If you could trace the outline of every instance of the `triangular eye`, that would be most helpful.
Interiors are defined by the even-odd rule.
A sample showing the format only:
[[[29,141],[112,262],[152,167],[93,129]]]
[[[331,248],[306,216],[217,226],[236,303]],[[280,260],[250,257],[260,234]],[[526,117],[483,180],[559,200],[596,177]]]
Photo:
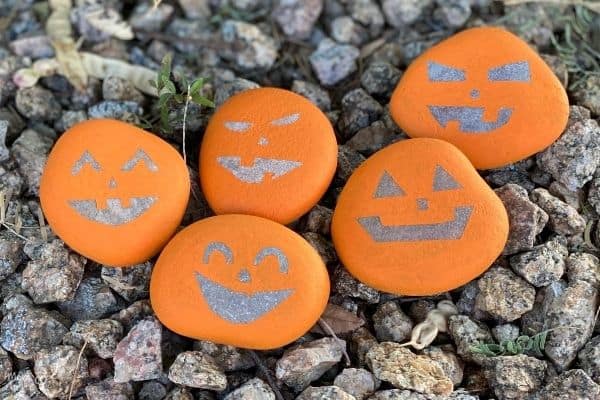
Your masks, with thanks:
[[[385,170],[380,179],[373,197],[376,198],[390,197],[403,196],[406,194],[401,187],[396,183],[390,174]]]
[[[462,187],[444,168],[437,164],[436,167],[433,182],[433,191],[438,191],[451,190],[458,189]]]

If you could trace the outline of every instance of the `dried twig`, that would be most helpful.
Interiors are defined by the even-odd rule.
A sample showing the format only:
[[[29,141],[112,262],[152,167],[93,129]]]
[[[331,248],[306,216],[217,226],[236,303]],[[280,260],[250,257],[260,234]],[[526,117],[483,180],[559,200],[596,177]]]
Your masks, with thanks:
[[[248,352],[257,366],[265,376],[267,382],[275,394],[277,400],[286,400],[284,398],[272,377],[270,371],[264,363],[261,358],[256,352],[252,350],[248,350]]]
[[[340,347],[340,348],[345,359],[346,365],[349,366],[351,365],[351,361],[346,349],[345,343],[337,336],[333,330],[325,320],[321,319],[320,318],[318,322],[322,329],[331,335],[337,342]]]
[[[83,344],[82,348],[80,349],[73,374],[73,376],[70,384],[69,393],[67,399],[71,400],[74,388],[75,382],[77,379],[80,365],[83,354],[88,343],[86,339]]]

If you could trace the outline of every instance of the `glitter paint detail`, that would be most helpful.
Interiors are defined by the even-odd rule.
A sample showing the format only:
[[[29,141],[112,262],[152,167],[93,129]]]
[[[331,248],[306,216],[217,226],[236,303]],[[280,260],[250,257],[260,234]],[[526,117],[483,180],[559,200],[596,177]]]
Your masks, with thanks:
[[[471,134],[486,133],[495,130],[509,122],[513,110],[505,107],[500,108],[496,121],[487,122],[483,121],[484,107],[446,106],[435,106],[429,105],[428,107],[432,115],[441,127],[446,128],[450,121],[459,121],[459,130],[464,133],[473,133]]]
[[[433,191],[441,191],[459,189],[462,187],[444,168],[439,165],[436,165],[433,182]]]
[[[214,252],[218,252],[222,253],[224,257],[227,264],[232,264],[233,260],[233,255],[232,251],[229,246],[222,242],[210,242],[206,247],[204,251],[203,258],[203,264],[209,264],[210,255]]]
[[[300,117],[300,113],[294,113],[289,115],[272,121],[271,124],[275,126],[283,126],[290,125],[298,121]]]
[[[402,189],[394,180],[390,174],[385,170],[380,179],[374,194],[373,193],[373,198],[394,197],[399,196],[403,196],[406,194]]]
[[[196,278],[203,296],[209,307],[212,311],[220,317],[234,324],[247,324],[253,322],[265,314],[275,309],[278,305],[289,297],[295,290],[290,289],[267,291],[260,291],[250,295],[232,290],[209,279],[195,271]]]
[[[222,156],[217,158],[217,162],[223,167],[229,171],[239,180],[246,183],[250,183],[254,184],[263,182],[264,176],[268,173],[272,174],[272,178],[276,179],[301,166],[302,162],[284,160],[261,158],[255,158],[253,165],[249,167],[241,165],[241,157],[233,156]]]
[[[403,242],[422,241],[445,240],[455,240],[461,238],[472,213],[473,206],[464,206],[462,207],[456,207],[454,211],[455,216],[453,220],[448,222],[428,224],[387,226],[383,224],[379,216],[361,217],[357,218],[357,221],[375,242]]]
[[[529,63],[526,61],[520,61],[522,62],[517,62],[503,65],[496,68],[490,69],[488,73],[488,79],[491,81],[497,81],[504,82],[508,81],[525,82],[530,82],[531,79]]]
[[[459,69],[451,67],[441,64],[435,62],[429,61],[427,70],[428,74],[428,77],[431,82],[447,82],[464,81],[466,78],[464,70]]]
[[[249,271],[245,268],[238,273],[238,280],[243,283],[247,283],[251,282],[251,277]]]
[[[96,161],[88,150],[85,150],[80,158],[76,161],[72,167],[71,172],[72,175],[77,175],[86,164],[89,164],[94,170],[99,171],[101,170],[100,164]]]
[[[111,198],[106,200],[107,207],[103,209],[98,209],[95,200],[71,200],[67,202],[77,213],[88,220],[108,225],[116,226],[132,222],[146,212],[156,202],[158,198],[153,195],[148,197],[138,197],[130,198],[130,207],[123,207],[120,199]]]
[[[428,200],[424,198],[419,198],[416,200],[417,204],[417,208],[422,211],[428,210],[429,206],[428,204]]]
[[[251,127],[251,123],[247,122],[237,121],[228,121],[224,123],[224,125],[228,130],[239,133],[247,131]]]
[[[148,169],[153,172],[157,172],[159,169],[158,167],[152,160],[144,150],[138,149],[132,158],[124,164],[121,170],[127,172],[131,171],[135,166],[138,162],[143,161]]]
[[[272,255],[276,257],[278,262],[280,273],[287,273],[289,267],[288,260],[286,256],[282,250],[276,247],[265,247],[258,252],[253,263],[254,266],[258,266],[263,260],[265,258]]]

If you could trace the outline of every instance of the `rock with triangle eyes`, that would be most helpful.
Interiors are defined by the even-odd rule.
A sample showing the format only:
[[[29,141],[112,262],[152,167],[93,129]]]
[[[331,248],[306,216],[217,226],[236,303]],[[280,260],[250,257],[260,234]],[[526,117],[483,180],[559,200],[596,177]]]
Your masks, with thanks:
[[[430,295],[454,289],[472,280],[488,268],[502,251],[508,235],[508,219],[503,204],[460,151],[449,143],[435,139],[408,139],[389,146],[370,157],[353,173],[340,195],[333,215],[331,231],[334,244],[343,265],[359,280],[379,290],[402,295]]]
[[[175,236],[162,252],[153,270],[150,288],[151,303],[156,314],[164,325],[183,336],[252,349],[269,349],[279,347],[294,341],[314,325],[325,308],[329,293],[328,273],[318,253],[300,236],[284,226],[260,217],[233,214],[208,218],[190,225]]]
[[[41,179],[40,200],[46,218],[53,231],[71,247],[81,254],[101,264],[112,266],[126,266],[140,263],[157,254],[171,237],[180,223],[187,205],[190,185],[188,170],[180,154],[167,143],[151,133],[119,121],[106,119],[100,119],[79,123],[67,131],[59,138],[49,156]]]
[[[444,140],[453,144],[466,154],[476,168],[483,169],[499,167],[525,158],[549,146],[563,131],[567,122],[569,110],[568,98],[564,88],[550,68],[528,44],[516,36],[500,28],[480,27],[463,31],[432,47],[417,58],[406,71],[390,99],[390,112],[397,124],[411,137],[430,137]]]

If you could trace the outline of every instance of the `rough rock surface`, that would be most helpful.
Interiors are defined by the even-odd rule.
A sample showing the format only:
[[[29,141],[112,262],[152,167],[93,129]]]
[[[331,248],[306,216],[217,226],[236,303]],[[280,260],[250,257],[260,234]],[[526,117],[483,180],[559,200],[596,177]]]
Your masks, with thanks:
[[[549,218],[549,226],[555,233],[566,236],[571,235],[581,234],[584,230],[586,226],[586,220],[579,214],[575,208],[564,202],[552,195],[546,189],[538,188],[531,192],[531,197],[534,202],[548,214]]]
[[[304,390],[295,400],[319,400],[323,399],[336,400],[355,400],[356,398],[350,394],[344,391],[340,388],[336,386],[324,386],[320,387],[310,387]]]
[[[71,326],[70,331],[63,337],[63,343],[72,345],[81,349],[85,342],[87,343],[86,347],[99,357],[105,359],[112,358],[115,352],[117,346],[123,335],[123,327],[119,322],[111,319],[102,319],[100,320],[85,320],[76,322]]]
[[[272,389],[262,380],[258,378],[254,378],[241,385],[241,386],[224,397],[224,400],[275,400],[276,398],[274,393]]]
[[[227,379],[224,373],[220,370],[211,356],[195,351],[187,351],[179,354],[174,362],[169,369],[168,377],[173,383],[195,388],[222,391],[227,387]]]
[[[413,324],[410,318],[405,314],[397,303],[393,301],[389,301],[380,305],[373,315],[374,327],[378,341],[389,341],[402,342],[409,338],[412,332]]]
[[[550,380],[550,382],[531,398],[534,400],[569,400],[571,399],[592,400],[600,398],[600,386],[595,383],[582,369],[574,369],[565,372]]]
[[[520,399],[525,398],[539,390],[543,383],[546,371],[546,363],[536,358],[523,355],[518,355],[514,356],[508,356],[492,357],[486,363],[484,369],[485,375],[492,389],[499,400]]]
[[[353,396],[358,400],[362,400],[364,399],[375,391],[379,385],[376,379],[371,372],[360,368],[345,368],[335,379],[333,383],[347,393]]]
[[[79,351],[75,347],[62,345],[54,347],[50,349],[43,349],[36,353],[34,360],[34,371],[38,384],[40,390],[49,398],[66,397],[69,393],[72,385],[74,392],[83,385],[88,375],[88,365],[86,357],[79,357]]]
[[[148,318],[137,323],[131,330],[124,339],[119,342],[114,353],[114,378],[115,382],[139,381],[159,378],[162,373],[162,350],[161,346],[162,330],[161,324],[155,318]]]
[[[555,238],[541,245],[535,247],[530,251],[524,252],[516,255],[510,258],[510,263],[513,270],[528,282],[537,287],[543,287],[561,278],[565,269],[565,259],[568,253],[567,248],[563,242]]]
[[[339,44],[330,39],[326,38],[321,41],[317,49],[310,55],[310,62],[320,82],[324,85],[329,86],[334,85],[343,80],[356,70],[356,61],[359,55],[359,51],[355,46]]]

